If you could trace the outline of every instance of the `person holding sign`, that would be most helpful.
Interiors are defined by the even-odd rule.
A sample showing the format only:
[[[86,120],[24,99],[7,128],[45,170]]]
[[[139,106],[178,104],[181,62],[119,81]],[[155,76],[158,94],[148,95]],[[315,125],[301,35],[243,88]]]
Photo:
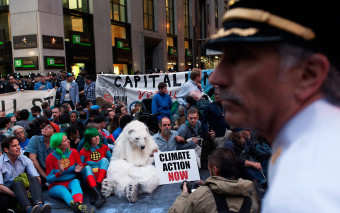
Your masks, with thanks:
[[[256,195],[254,184],[250,181],[241,179],[235,179],[237,176],[240,164],[233,152],[229,150],[221,148],[218,148],[212,152],[208,159],[208,166],[210,173],[210,177],[204,182],[203,186],[198,187],[197,189],[190,194],[188,192],[187,183],[184,182],[183,187],[183,191],[177,198],[168,212],[170,213],[177,212],[186,213],[199,211],[200,212],[210,212],[208,213],[223,212],[220,210],[228,210],[232,212],[252,212],[258,212],[258,201]]]

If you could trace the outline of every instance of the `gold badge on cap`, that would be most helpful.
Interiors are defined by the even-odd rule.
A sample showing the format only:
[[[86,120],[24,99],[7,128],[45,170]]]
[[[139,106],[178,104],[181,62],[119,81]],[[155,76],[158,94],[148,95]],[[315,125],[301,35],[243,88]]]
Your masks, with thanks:
[[[97,151],[93,151],[90,156],[90,159],[94,161],[97,161],[101,159],[101,153]]]

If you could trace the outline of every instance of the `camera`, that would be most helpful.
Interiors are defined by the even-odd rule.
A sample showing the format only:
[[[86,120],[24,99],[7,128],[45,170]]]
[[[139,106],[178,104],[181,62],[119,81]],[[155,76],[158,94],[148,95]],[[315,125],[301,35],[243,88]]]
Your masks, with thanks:
[[[183,186],[185,182],[188,189],[188,193],[190,194],[198,188],[200,186],[204,184],[198,181],[183,181],[180,186],[181,190],[183,190]]]

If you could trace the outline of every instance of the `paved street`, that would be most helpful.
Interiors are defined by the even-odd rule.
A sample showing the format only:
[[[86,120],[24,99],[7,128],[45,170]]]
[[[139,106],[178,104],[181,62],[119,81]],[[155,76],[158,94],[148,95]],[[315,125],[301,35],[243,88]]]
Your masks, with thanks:
[[[108,198],[106,202],[101,208],[95,212],[102,213],[133,213],[137,212],[142,213],[160,213],[167,212],[169,208],[170,208],[181,191],[180,188],[180,183],[176,184],[164,185],[158,187],[154,193],[150,194],[144,194],[139,196],[139,200],[135,203],[129,203],[126,198],[119,198],[115,196]],[[63,202],[53,199],[49,198],[47,190],[44,194],[45,201],[51,204],[53,213],[70,213],[72,212],[68,206]],[[200,170],[200,176],[203,181],[209,177],[209,170]],[[85,203],[89,205],[89,195],[84,195]]]

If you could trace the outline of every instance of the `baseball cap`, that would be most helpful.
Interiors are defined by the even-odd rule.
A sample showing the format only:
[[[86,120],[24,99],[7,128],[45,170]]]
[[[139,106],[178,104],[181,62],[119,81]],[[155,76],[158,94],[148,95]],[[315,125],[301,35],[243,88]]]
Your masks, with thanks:
[[[59,126],[55,123],[50,121],[51,120],[46,120],[45,124],[47,124],[51,125],[56,133],[60,132],[60,130]]]

